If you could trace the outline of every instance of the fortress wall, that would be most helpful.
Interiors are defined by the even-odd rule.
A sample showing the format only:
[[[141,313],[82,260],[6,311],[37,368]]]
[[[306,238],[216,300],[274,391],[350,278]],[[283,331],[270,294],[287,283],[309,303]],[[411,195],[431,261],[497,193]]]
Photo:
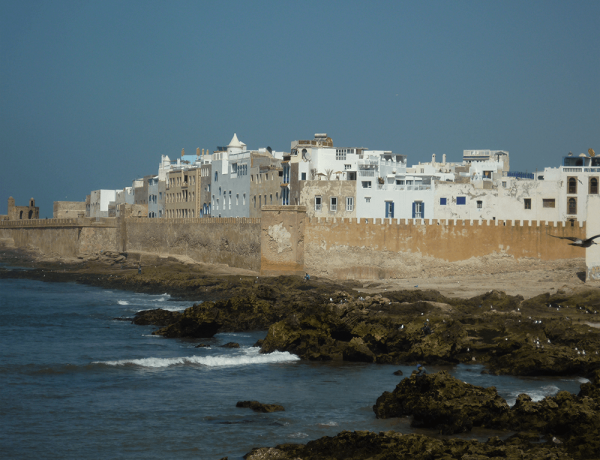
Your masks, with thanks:
[[[33,248],[45,254],[53,254],[65,257],[75,257],[82,255],[96,253],[102,250],[120,251],[117,236],[116,219],[106,219],[97,221],[88,219],[41,219],[37,220],[0,222],[0,238],[13,239],[15,247],[28,248]]]
[[[553,238],[547,235],[586,237],[586,223],[576,223],[572,227],[570,222],[470,221],[403,219],[369,219],[368,223],[363,219],[335,219],[313,218],[305,224],[305,263],[307,271],[314,273],[342,279],[362,278],[369,279],[415,277],[423,272],[441,276],[451,274],[452,267],[458,267],[470,264],[472,271],[479,267],[484,274],[491,269],[490,265],[507,266],[507,262],[522,262],[533,259],[545,261],[585,257],[585,250],[569,246],[566,241]]]
[[[218,264],[226,264],[230,266],[260,271],[261,250],[260,235],[260,219],[254,218],[191,218],[185,219],[157,218],[126,218],[123,242],[125,251],[136,251],[153,253],[159,255],[185,255],[198,262]]]
[[[99,252],[103,250],[149,253],[160,255],[183,255],[199,262],[221,264],[258,271],[264,274],[297,273],[304,272],[341,279],[408,278],[418,276],[447,276],[456,271],[467,270],[471,272],[491,273],[515,269],[515,263],[522,269],[532,268],[541,261],[551,261],[586,257],[586,250],[569,246],[567,241],[553,238],[547,234],[585,238],[587,233],[599,234],[597,218],[590,221],[588,230],[585,223],[555,222],[421,220],[374,219],[343,219],[307,218],[305,207],[296,206],[269,206],[263,208],[263,218],[227,218],[155,219],[133,217],[121,219],[55,219],[15,222],[0,222],[0,240],[13,240],[16,247],[35,247],[45,253],[71,257]],[[589,249],[588,272],[596,276],[600,263],[593,246]]]
[[[67,257],[77,257],[79,249],[79,228],[75,227],[34,227],[14,228],[0,227],[0,239],[13,239],[15,247],[24,248],[33,248],[46,254],[56,254]]]

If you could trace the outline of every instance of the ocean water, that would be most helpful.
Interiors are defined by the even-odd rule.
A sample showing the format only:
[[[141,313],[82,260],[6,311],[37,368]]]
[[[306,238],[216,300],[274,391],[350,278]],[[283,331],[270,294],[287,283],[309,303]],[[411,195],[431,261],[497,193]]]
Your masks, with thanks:
[[[303,362],[290,353],[261,354],[252,345],[267,332],[217,334],[214,338],[197,341],[166,339],[150,335],[155,326],[137,326],[114,318],[134,316],[136,311],[160,307],[171,310],[183,310],[194,303],[172,300],[169,295],[151,295],[109,290],[74,284],[46,283],[27,280],[0,280],[0,457],[4,459],[135,458],[219,459],[225,456],[237,460],[253,447],[274,445],[287,442],[304,442],[324,436],[332,436],[343,430],[390,430],[412,432],[409,419],[376,420],[371,408],[382,391],[391,391],[403,377],[394,376],[393,371],[401,368],[406,377],[414,369],[407,366]],[[461,366],[447,368],[458,378],[477,385],[496,386],[500,394],[512,405],[519,393],[526,393],[538,400],[562,390],[578,392],[582,378],[522,378],[481,375],[482,366]],[[283,404],[285,412],[262,414],[234,407],[240,399]],[[481,430],[464,436],[484,440],[493,433]],[[221,348],[226,342],[239,342],[240,349]],[[200,342],[210,344],[209,348],[194,348]],[[430,373],[442,368],[428,367]]]

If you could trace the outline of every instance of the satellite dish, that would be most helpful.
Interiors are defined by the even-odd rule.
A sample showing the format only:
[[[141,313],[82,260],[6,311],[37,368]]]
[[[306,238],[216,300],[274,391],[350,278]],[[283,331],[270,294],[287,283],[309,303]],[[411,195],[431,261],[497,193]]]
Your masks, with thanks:
[[[591,147],[589,150],[588,148],[588,152],[590,156],[591,157],[595,157],[595,152]]]
[[[272,153],[272,148],[269,146],[267,146],[267,150],[271,155]]]
[[[307,149],[303,149],[302,152],[302,154],[303,160],[308,161],[312,160],[311,159],[311,156]]]

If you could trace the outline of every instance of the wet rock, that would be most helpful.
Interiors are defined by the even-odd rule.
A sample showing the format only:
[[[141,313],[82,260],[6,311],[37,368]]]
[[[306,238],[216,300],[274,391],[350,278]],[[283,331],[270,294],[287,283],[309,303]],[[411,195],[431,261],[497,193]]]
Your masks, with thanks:
[[[211,338],[219,331],[221,324],[216,321],[204,321],[200,322],[193,318],[184,316],[183,318],[177,321],[177,322],[152,333],[154,335],[159,335],[168,338]]]
[[[394,372],[393,375],[400,376],[404,375],[403,374],[402,370],[398,370]]]
[[[197,345],[196,344],[195,348],[206,348],[211,346],[209,344],[201,343]]]
[[[137,325],[144,325],[167,326],[176,322],[180,319],[182,315],[180,312],[176,312],[160,309],[154,309],[137,312],[132,321]]]
[[[484,388],[465,383],[453,377],[445,371],[433,374],[413,374],[410,378],[406,378],[401,381],[393,392],[385,392],[377,400],[373,408],[377,418],[383,418],[413,416],[411,427],[435,428],[444,434],[451,434],[470,431],[473,427],[500,428],[508,426],[509,407],[505,400],[498,395],[495,387]]]
[[[255,448],[243,457],[247,460],[296,460],[300,458],[306,460],[334,459],[339,460],[357,460],[412,459],[419,460],[442,459],[468,459],[511,458],[529,460],[550,459],[565,460],[574,458],[557,446],[531,443],[527,440],[516,437],[504,442],[495,436],[484,443],[475,440],[453,439],[437,439],[417,434],[404,435],[393,431],[375,433],[368,431],[344,431],[333,437],[324,437],[304,444],[284,444],[271,448]]]
[[[236,403],[236,407],[243,408],[249,408],[256,412],[267,413],[275,412],[280,411],[286,411],[282,405],[274,404],[264,404],[257,401],[240,401]]]
[[[229,342],[221,346],[223,348],[240,348],[240,347],[239,343],[233,342]]]

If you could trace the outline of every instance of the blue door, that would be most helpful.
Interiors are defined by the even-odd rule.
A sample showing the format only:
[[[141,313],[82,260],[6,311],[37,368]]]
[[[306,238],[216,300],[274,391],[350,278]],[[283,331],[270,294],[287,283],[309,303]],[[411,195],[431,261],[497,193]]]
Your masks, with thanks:
[[[392,202],[386,202],[385,209],[385,217],[388,218],[394,218],[394,203]]]

